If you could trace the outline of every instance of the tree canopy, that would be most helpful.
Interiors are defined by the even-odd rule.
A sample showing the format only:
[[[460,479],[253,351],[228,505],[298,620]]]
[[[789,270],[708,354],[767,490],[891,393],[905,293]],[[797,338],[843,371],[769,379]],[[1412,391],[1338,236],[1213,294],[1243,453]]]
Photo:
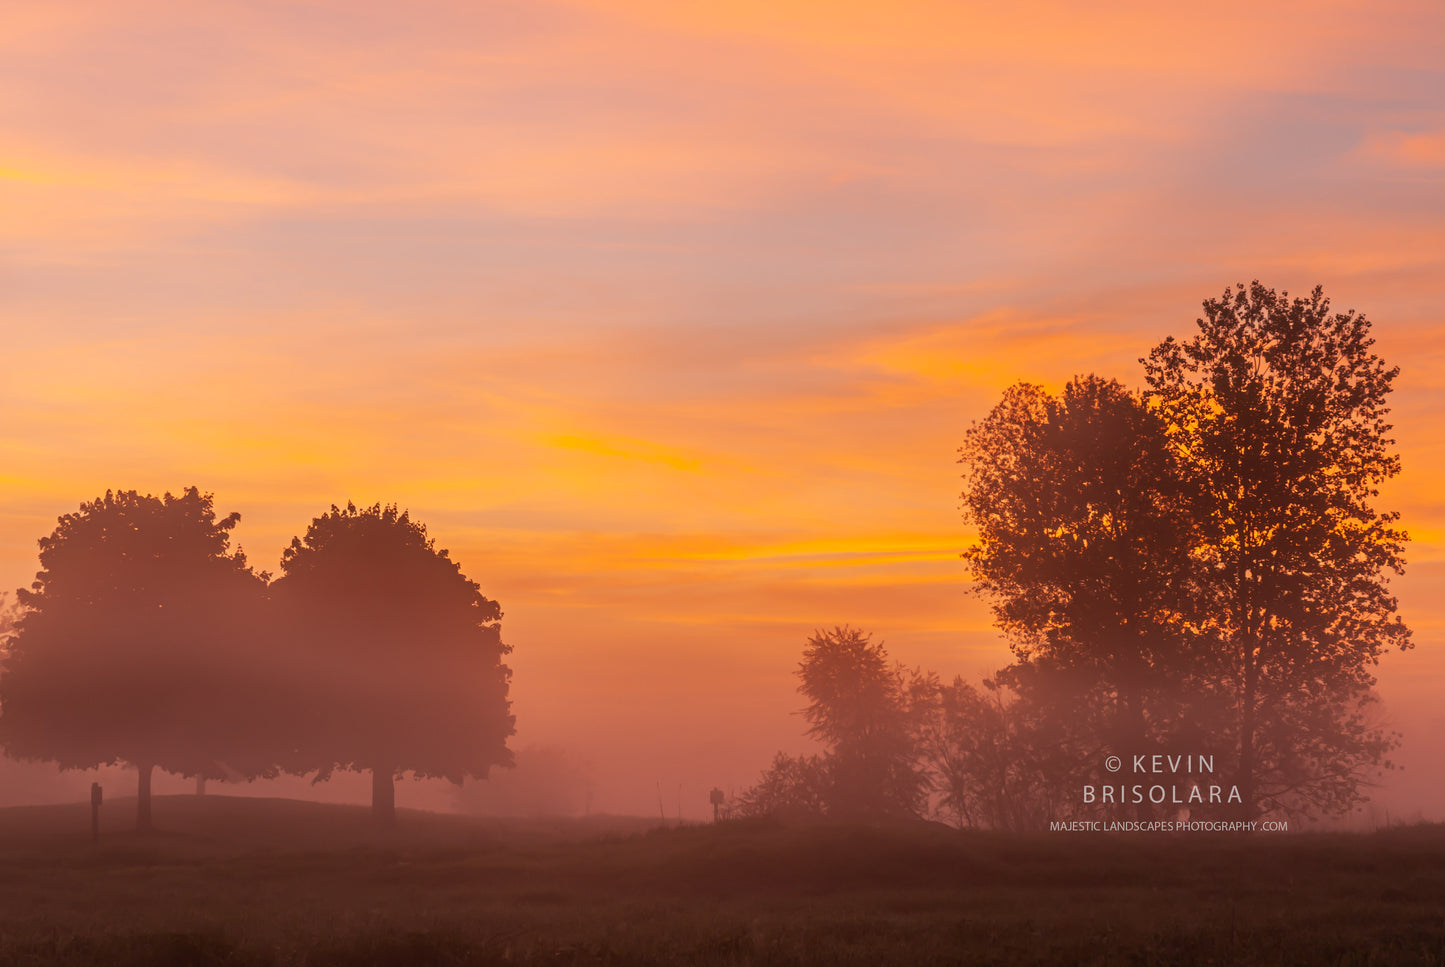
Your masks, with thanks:
[[[41,567],[30,589],[17,593],[22,611],[0,669],[0,742],[15,757],[55,761],[62,769],[82,769],[124,761],[139,769],[138,827],[150,827],[150,777],[154,766],[184,775],[209,774],[223,765],[229,772],[252,776],[268,771],[268,757],[248,715],[257,690],[249,654],[257,629],[246,619],[259,613],[266,577],[252,572],[241,549],[229,550],[229,535],[240,514],[217,518],[212,497],[191,486],[175,497],[112,491],[59,518],[55,532],[39,541]]]
[[[1396,514],[1375,509],[1379,485],[1400,470],[1386,422],[1388,393],[1398,372],[1371,351],[1370,324],[1356,312],[1332,313],[1321,289],[1292,300],[1255,282],[1206,301],[1196,334],[1184,342],[1166,338],[1144,361],[1148,387],[1139,394],[1093,376],[1071,380],[1059,398],[1026,383],[1010,388],[987,418],[971,427],[960,453],[965,472],[964,517],[978,529],[978,542],[964,555],[1017,659],[995,678],[1013,692],[1012,720],[1053,723],[1046,729],[1005,730],[1002,709],[959,692],[952,706],[964,720],[1075,751],[1084,771],[1093,773],[1104,749],[1123,755],[1169,751],[1211,754],[1237,784],[1242,812],[1340,812],[1358,803],[1368,775],[1386,762],[1394,737],[1371,725],[1373,666],[1388,647],[1410,645],[1385,573],[1402,571],[1404,536]],[[1061,701],[1070,707],[1066,718],[1037,714]],[[954,797],[976,812],[982,807],[972,793]]]
[[[1388,590],[1387,571],[1402,573],[1405,533],[1396,526],[1399,514],[1375,509],[1379,485],[1401,469],[1387,422],[1387,399],[1398,372],[1372,352],[1371,325],[1361,313],[1332,313],[1321,288],[1293,300],[1254,281],[1205,301],[1195,336],[1182,342],[1166,338],[1145,360],[1149,402],[1163,416],[1171,444],[1195,487],[1201,538],[1194,550],[1205,570],[1212,630],[1222,643],[1212,681],[1232,709],[1229,726],[1246,814],[1305,803],[1337,811],[1357,800],[1362,769],[1377,763],[1392,744],[1389,736],[1367,725],[1374,666],[1389,647],[1409,648],[1410,635]]]
[[[501,660],[511,650],[501,640],[501,610],[426,533],[426,527],[393,505],[362,508],[349,504],[321,514],[283,554],[280,576],[272,586],[280,636],[287,644],[288,679],[305,685],[286,705],[293,740],[283,763],[294,772],[317,771],[320,779],[338,768],[372,772],[374,813],[382,823],[394,816],[393,778],[403,770],[460,783],[467,777],[485,778],[491,766],[512,763],[506,740],[514,732],[508,692],[510,670]]]
[[[846,626],[816,632],[806,643],[798,671],[801,694],[811,702],[802,712],[809,725],[808,734],[829,744],[830,811],[835,814],[873,816],[916,813],[927,790],[926,778],[915,762],[916,707],[905,670],[890,663],[885,647],[860,630]]]
[[[938,814],[960,826],[1023,831],[1046,829],[1050,821],[1074,816],[1080,812],[1075,780],[1081,775],[1081,744],[1071,740],[1087,730],[1074,721],[1081,690],[1065,676],[1053,675],[1038,684],[1051,687],[1056,694],[1044,695],[1041,688],[1030,685],[1020,694],[990,677],[978,688],[960,678],[938,689],[937,700],[922,730],[921,752],[930,771]]]
[[[740,797],[739,813],[865,819],[920,815],[925,809],[930,780],[919,754],[920,726],[937,693],[937,679],[890,662],[882,642],[874,643],[866,632],[845,625],[815,632],[806,643],[798,669],[799,691],[810,703],[802,712],[809,725],[807,733],[826,745],[823,755],[793,757],[780,753],[758,784]]]
[[[1153,752],[1170,728],[1183,696],[1184,653],[1194,637],[1195,575],[1189,495],[1160,418],[1121,383],[1090,376],[1071,380],[1057,397],[1030,383],[1011,387],[986,419],[971,426],[959,455],[968,485],[963,497],[964,518],[978,528],[979,540],[964,556],[1021,666],[1004,672],[1003,679],[1019,691],[1037,687],[1043,675],[1066,675],[1094,699],[1075,698],[1097,740],[1119,748]]]

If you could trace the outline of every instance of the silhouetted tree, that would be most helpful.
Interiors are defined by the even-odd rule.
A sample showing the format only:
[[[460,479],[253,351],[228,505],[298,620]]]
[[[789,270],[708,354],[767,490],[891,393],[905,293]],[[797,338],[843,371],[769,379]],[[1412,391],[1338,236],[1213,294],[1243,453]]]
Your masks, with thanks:
[[[750,818],[767,816],[792,821],[817,820],[829,815],[832,792],[832,777],[829,763],[823,756],[813,755],[792,757],[780,751],[756,784],[743,792],[729,805],[728,818]]]
[[[338,767],[373,773],[373,814],[382,825],[394,822],[394,777],[403,770],[460,783],[468,776],[485,778],[491,766],[512,764],[506,740],[514,732],[508,692],[510,671],[501,658],[511,650],[501,641],[500,609],[427,534],[424,526],[393,506],[360,509],[352,503],[319,516],[285,552],[272,592],[295,681],[306,683],[285,712],[295,739],[283,762],[291,772],[318,770],[318,781]]]
[[[247,624],[264,600],[265,576],[252,573],[241,550],[229,551],[229,535],[240,514],[216,519],[212,496],[190,487],[179,496],[112,492],[60,518],[55,532],[39,541],[41,567],[30,589],[17,593],[23,609],[0,671],[0,740],[12,756],[55,761],[62,769],[86,769],[125,760],[139,770],[137,828],[151,828],[151,778],[154,767],[192,776],[225,759],[239,775],[265,774],[269,764],[248,716],[256,693],[253,628]]]
[[[875,817],[893,815],[916,815],[922,810],[928,782],[915,757],[920,703],[931,694],[925,678],[890,663],[884,646],[859,630],[845,626],[815,633],[807,642],[798,671],[801,694],[811,702],[802,712],[809,725],[808,734],[828,744],[829,813],[836,816]]]
[[[922,754],[933,775],[938,814],[960,826],[1024,831],[1045,828],[1050,821],[1070,817],[1079,811],[1080,744],[1071,711],[1076,707],[1074,694],[1044,697],[1034,688],[1026,700],[992,678],[984,680],[980,689],[958,678],[939,689],[939,703],[923,734]]]
[[[844,626],[817,632],[807,641],[798,671],[801,693],[811,702],[802,712],[809,725],[807,732],[828,746],[821,755],[792,757],[780,752],[756,786],[738,795],[729,812],[740,817],[773,814],[801,818],[822,816],[859,820],[921,815],[926,809],[930,786],[927,771],[920,757],[921,730],[937,701],[937,677],[890,663],[885,648],[860,630]]]
[[[994,616],[1018,661],[997,676],[1028,708],[1062,700],[1069,706],[1068,741],[1078,744],[1080,770],[1097,770],[1105,748],[1126,755],[1161,751],[1199,705],[1190,701],[1194,680],[1193,657],[1201,648],[1197,570],[1191,554],[1195,542],[1192,497],[1178,456],[1169,445],[1163,421],[1119,382],[1090,376],[1071,380],[1058,398],[1029,383],[1012,386],[986,419],[969,428],[959,461],[966,466],[963,516],[978,529],[978,542],[965,553],[979,592],[991,599]]]
[[[1293,301],[1256,281],[1204,302],[1197,333],[1185,343],[1168,338],[1145,359],[1150,400],[1167,424],[1169,440],[1196,486],[1202,535],[1195,552],[1206,569],[1214,631],[1224,643],[1211,674],[1231,705],[1238,780],[1246,816],[1277,809],[1345,810],[1359,800],[1361,779],[1386,755],[1393,738],[1367,724],[1374,680],[1370,669],[1388,647],[1411,645],[1384,572],[1402,573],[1405,533],[1394,526],[1399,515],[1374,509],[1379,485],[1400,471],[1389,433],[1387,397],[1398,371],[1373,354],[1368,320],[1354,312],[1332,313],[1321,288]]]

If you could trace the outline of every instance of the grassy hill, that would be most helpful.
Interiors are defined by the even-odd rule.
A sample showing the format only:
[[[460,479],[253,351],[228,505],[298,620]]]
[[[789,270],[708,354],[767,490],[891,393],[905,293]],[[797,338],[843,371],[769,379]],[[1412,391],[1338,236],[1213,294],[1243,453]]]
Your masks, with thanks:
[[[1445,828],[1425,825],[1364,835],[1046,834],[1023,836],[965,833],[921,823],[883,828],[733,824],[662,829],[653,821],[600,817],[586,820],[512,821],[402,812],[396,832],[377,835],[364,808],[281,800],[183,796],[155,800],[156,834],[126,832],[134,802],[107,802],[102,843],[90,843],[88,805],[0,809],[0,963],[11,964],[849,964],[1445,964]]]
[[[369,807],[276,798],[176,795],[153,797],[154,834],[135,834],[136,800],[132,797],[107,798],[101,809],[99,852],[138,847],[172,856],[226,855],[254,850],[311,851],[389,845],[395,848],[477,848],[505,841],[514,844],[563,841],[639,833],[659,825],[658,819],[604,816],[570,819],[491,819],[399,809],[397,830],[379,839],[371,822]],[[90,837],[90,807],[88,803],[0,808],[0,858],[28,850],[94,853]]]

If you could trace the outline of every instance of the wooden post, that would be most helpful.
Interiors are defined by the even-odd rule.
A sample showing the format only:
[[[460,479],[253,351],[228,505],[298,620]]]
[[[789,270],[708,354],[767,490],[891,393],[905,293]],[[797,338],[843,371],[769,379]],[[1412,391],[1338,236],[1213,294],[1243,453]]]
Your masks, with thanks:
[[[93,782],[91,788],[92,824],[92,836],[93,842],[98,842],[99,834],[99,810],[102,803],[102,788],[98,782]]]

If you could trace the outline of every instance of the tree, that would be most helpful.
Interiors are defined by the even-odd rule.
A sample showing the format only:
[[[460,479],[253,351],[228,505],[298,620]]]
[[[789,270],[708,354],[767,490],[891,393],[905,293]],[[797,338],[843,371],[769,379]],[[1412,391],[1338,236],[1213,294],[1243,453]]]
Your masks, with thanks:
[[[125,761],[138,768],[137,829],[151,828],[151,776],[155,767],[187,775],[203,773],[220,760],[249,777],[265,773],[269,765],[248,720],[256,663],[247,651],[255,644],[246,616],[259,613],[266,578],[251,571],[241,550],[229,551],[229,539],[240,514],[217,519],[212,497],[190,486],[180,496],[111,492],[60,518],[53,533],[39,541],[41,567],[30,589],[17,592],[22,611],[0,672],[0,739],[12,756],[54,761],[63,769],[84,769]]]
[[[1056,701],[1045,701],[1034,688],[1025,699],[993,679],[985,679],[980,689],[956,677],[952,684],[940,687],[937,705],[923,732],[922,754],[932,773],[940,814],[960,826],[1020,831],[1045,829],[1051,821],[1073,815],[1079,810],[1077,786],[1069,781],[1078,776],[1080,757],[1069,726],[1073,704],[1067,694]]]
[[[1192,553],[1195,538],[1189,482],[1160,417],[1119,382],[1091,376],[1072,379],[1058,397],[1025,382],[1008,389],[986,419],[972,425],[958,461],[965,465],[964,518],[978,529],[978,541],[965,554],[978,592],[991,599],[994,616],[1017,660],[997,676],[1028,708],[1065,701],[1070,709],[1067,738],[1077,746],[1078,770],[1095,770],[1107,749],[1126,755],[1164,751],[1185,729],[1185,720],[1200,707],[1194,699],[1193,656],[1200,652],[1198,579]],[[970,700],[963,705],[982,715],[985,708]]]
[[[826,759],[829,777],[828,811],[830,815],[866,818],[920,814],[929,786],[915,755],[920,711],[936,684],[920,673],[911,674],[889,662],[885,648],[860,630],[844,626],[817,632],[807,641],[798,671],[801,694],[811,702],[802,712],[809,725],[807,732],[830,746]]]
[[[1380,483],[1398,474],[1400,464],[1389,437],[1387,398],[1398,372],[1371,351],[1370,322],[1356,312],[1332,313],[1321,288],[1294,300],[1255,281],[1204,302],[1197,333],[1185,343],[1168,337],[1145,358],[1149,402],[1166,422],[1169,441],[1196,486],[1202,534],[1197,551],[1211,593],[1212,630],[1223,643],[1211,677],[1232,708],[1230,730],[1245,815],[1282,809],[1344,811],[1360,799],[1360,784],[1393,744],[1390,736],[1367,725],[1374,679],[1370,670],[1389,647],[1410,648],[1410,633],[1397,614],[1385,572],[1402,573],[1405,533],[1395,526],[1399,514],[1374,509]]]
[[[822,754],[792,757],[780,752],[757,785],[738,795],[730,811],[735,816],[775,815],[796,818],[824,817],[871,821],[886,818],[920,816],[926,811],[930,781],[920,754],[922,730],[937,701],[938,683],[936,676],[889,662],[885,647],[860,630],[842,626],[829,631],[817,631],[808,640],[797,673],[801,680],[799,691],[811,702],[802,712],[809,725],[807,733],[828,746]]]
[[[824,756],[812,755],[794,757],[779,751],[768,770],[763,773],[756,785],[743,792],[728,809],[730,818],[772,817],[792,821],[818,820],[828,815],[832,788],[832,779],[829,761]]]
[[[339,768],[373,773],[373,815],[381,825],[394,823],[394,776],[407,769],[422,777],[442,777],[459,784],[468,776],[485,778],[491,766],[513,763],[505,741],[514,731],[508,691],[511,671],[501,660],[511,649],[501,641],[500,609],[427,534],[426,527],[393,505],[360,509],[352,503],[314,518],[304,537],[294,539],[281,560],[282,576],[271,586],[283,639],[287,641],[295,690],[283,712],[295,737],[284,763],[291,772],[318,771],[318,782]]]

